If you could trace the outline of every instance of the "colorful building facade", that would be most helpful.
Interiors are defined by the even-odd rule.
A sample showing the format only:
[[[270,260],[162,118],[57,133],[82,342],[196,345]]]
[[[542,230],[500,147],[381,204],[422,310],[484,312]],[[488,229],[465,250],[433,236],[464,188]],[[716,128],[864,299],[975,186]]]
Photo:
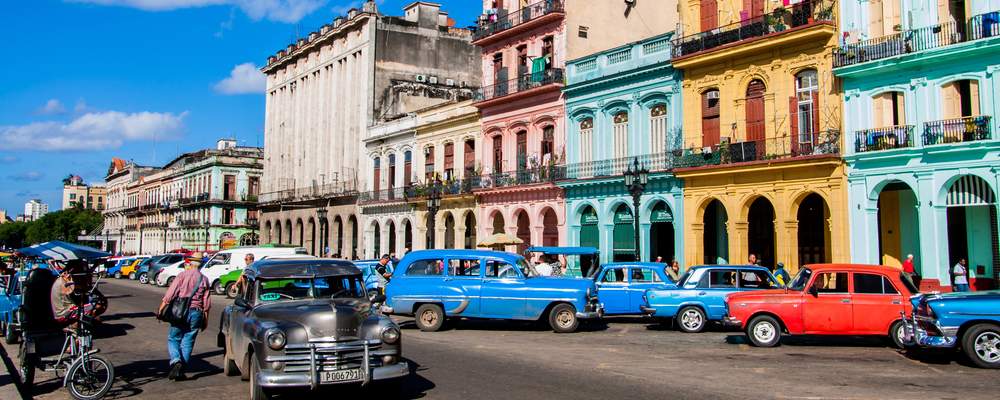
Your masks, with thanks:
[[[951,285],[950,266],[966,258],[974,287],[995,287],[1000,259],[998,248],[996,192],[1000,186],[1000,142],[997,138],[1000,86],[1000,1],[888,1],[842,2],[841,27],[844,42],[834,53],[835,74],[843,81],[847,162],[850,193],[851,236],[855,244],[852,257],[855,261],[897,266],[911,253],[924,290],[946,290]]]
[[[672,167],[670,153],[681,148],[682,99],[680,73],[669,64],[671,32],[571,61],[567,64],[568,78],[564,90],[568,123],[565,179],[557,183],[565,192],[569,245],[600,248],[602,262],[635,260],[634,201],[624,185],[623,173],[635,162],[650,170],[649,183],[642,197],[639,210],[641,260],[647,261],[660,259],[665,262],[676,259],[683,264],[683,207],[682,184],[668,171]]]
[[[832,75],[831,54],[837,43],[836,1],[818,0],[779,3],[735,0],[698,0],[681,3],[682,35],[672,42],[673,66],[683,71],[684,147],[676,162],[675,175],[684,181],[685,259],[689,264],[741,263],[754,253],[763,266],[782,262],[792,270],[809,263],[849,261],[849,249],[846,203],[846,176],[840,154],[840,90]]]

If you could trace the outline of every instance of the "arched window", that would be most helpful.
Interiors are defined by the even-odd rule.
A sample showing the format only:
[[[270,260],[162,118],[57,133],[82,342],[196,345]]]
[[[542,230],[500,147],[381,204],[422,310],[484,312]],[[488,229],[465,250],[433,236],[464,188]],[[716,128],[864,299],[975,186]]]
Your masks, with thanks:
[[[395,187],[396,167],[396,158],[395,154],[389,154],[388,157],[388,177],[387,175],[388,188],[390,191]]]
[[[412,152],[407,150],[404,154],[404,162],[403,181],[404,187],[409,187],[412,182]]]
[[[373,191],[377,192],[380,190],[381,170],[381,157],[375,157],[373,161],[373,177],[372,181],[373,187]]]
[[[745,112],[746,116],[745,127],[746,140],[755,143],[758,150],[762,150],[766,138],[764,102],[764,98],[766,87],[763,81],[759,79],[755,79],[750,81],[747,87],[745,95]]]
[[[613,154],[615,159],[625,158],[628,157],[628,140],[629,116],[626,111],[617,112],[613,117]]]
[[[800,154],[807,154],[812,152],[819,130],[819,92],[817,71],[813,69],[806,69],[795,75],[796,91],[796,96],[790,99],[790,106],[793,117],[792,136],[793,142],[792,151]]]
[[[587,117],[580,122],[579,127],[580,162],[590,162],[593,158],[593,118]]]
[[[434,146],[429,146],[424,149],[425,161],[425,175],[427,182],[433,181],[435,173],[435,150]]]
[[[650,109],[650,147],[651,153],[656,154],[665,152],[667,148],[667,111],[665,104],[657,104]]]

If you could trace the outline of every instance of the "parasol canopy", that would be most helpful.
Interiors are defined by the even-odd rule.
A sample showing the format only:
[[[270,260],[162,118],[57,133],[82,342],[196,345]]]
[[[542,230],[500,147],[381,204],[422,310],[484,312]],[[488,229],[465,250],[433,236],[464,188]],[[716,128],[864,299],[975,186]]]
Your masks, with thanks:
[[[108,257],[112,254],[91,247],[59,241],[51,241],[23,248],[17,251],[28,257],[34,257],[59,261],[78,260],[84,260]]]
[[[505,233],[498,233],[491,236],[477,245],[478,247],[482,247],[493,248],[506,246],[511,245],[519,245],[524,243],[522,240],[514,236],[509,235]]]

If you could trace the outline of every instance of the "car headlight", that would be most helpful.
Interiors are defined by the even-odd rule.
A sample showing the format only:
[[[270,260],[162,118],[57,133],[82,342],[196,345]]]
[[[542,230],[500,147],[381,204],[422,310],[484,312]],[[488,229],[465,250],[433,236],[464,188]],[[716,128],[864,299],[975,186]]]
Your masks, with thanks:
[[[272,329],[266,332],[265,337],[268,346],[273,350],[279,350],[283,349],[286,344],[287,340],[286,336],[284,332],[278,329]]]
[[[400,333],[399,329],[394,326],[388,326],[382,330],[381,335],[381,339],[384,343],[389,344],[394,344],[398,342],[400,338]]]

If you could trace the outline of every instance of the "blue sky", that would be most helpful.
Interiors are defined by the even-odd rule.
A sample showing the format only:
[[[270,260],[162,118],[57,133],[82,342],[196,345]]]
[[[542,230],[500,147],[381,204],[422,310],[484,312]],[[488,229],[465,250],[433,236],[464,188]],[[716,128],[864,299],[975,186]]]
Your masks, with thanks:
[[[34,0],[11,2],[0,15],[0,49],[5,56],[0,66],[0,207],[12,215],[22,213],[25,200],[39,197],[54,210],[61,206],[61,179],[69,174],[79,174],[88,182],[101,182],[112,156],[148,165],[160,165],[181,153],[211,146],[220,137],[236,137],[242,145],[263,144],[264,99],[262,79],[257,71],[267,56],[332,19],[362,2],[356,0]],[[438,0],[461,27],[471,25],[483,4],[477,0]],[[380,12],[400,16],[402,8],[413,0],[378,0]]]

